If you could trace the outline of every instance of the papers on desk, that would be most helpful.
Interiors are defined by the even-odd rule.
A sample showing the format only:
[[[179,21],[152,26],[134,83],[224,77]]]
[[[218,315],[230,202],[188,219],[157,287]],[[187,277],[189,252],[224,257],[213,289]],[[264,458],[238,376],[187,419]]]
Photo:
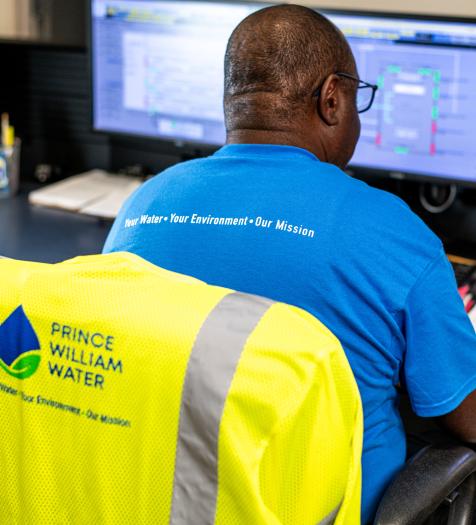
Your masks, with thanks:
[[[58,208],[98,217],[112,219],[116,217],[122,205],[129,196],[141,185],[141,181],[137,178],[123,175],[111,174],[102,170],[93,170],[88,172],[70,177],[65,180],[34,191],[29,194],[29,202],[34,205]]]

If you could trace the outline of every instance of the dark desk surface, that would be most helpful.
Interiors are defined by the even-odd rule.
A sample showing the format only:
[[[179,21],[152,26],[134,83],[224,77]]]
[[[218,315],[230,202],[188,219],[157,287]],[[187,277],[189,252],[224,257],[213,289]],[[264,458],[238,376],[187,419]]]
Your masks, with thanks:
[[[112,223],[81,215],[63,211],[30,206],[26,191],[14,198],[0,200],[0,255],[13,258],[42,262],[57,262],[81,255],[100,253]]]

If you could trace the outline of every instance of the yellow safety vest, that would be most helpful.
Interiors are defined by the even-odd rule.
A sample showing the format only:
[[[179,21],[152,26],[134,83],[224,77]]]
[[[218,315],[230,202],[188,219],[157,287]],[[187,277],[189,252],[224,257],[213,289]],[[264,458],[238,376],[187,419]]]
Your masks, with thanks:
[[[317,319],[295,307],[209,285],[194,279],[158,268],[130,253],[81,257],[55,265],[0,259],[0,469],[3,487],[0,491],[0,524],[40,524],[277,525],[358,524],[360,520],[360,464],[362,433],[362,414],[357,385],[338,341]]]

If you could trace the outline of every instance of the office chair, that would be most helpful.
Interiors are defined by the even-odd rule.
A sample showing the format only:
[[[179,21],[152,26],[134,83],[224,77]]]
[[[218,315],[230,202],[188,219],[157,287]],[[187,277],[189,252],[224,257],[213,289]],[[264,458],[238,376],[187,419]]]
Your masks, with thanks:
[[[447,433],[431,418],[419,418],[414,414],[408,394],[404,387],[399,387],[399,409],[407,437],[407,463],[388,488],[382,499],[376,516],[375,525],[406,524],[445,525],[472,525],[471,516],[476,498],[474,477],[476,454],[469,446],[465,446]],[[473,518],[476,525],[476,514]]]
[[[379,505],[374,525],[438,525],[442,524],[453,525],[471,525],[476,501],[476,453],[467,447],[455,444],[433,445],[424,447],[410,459],[388,488]]]

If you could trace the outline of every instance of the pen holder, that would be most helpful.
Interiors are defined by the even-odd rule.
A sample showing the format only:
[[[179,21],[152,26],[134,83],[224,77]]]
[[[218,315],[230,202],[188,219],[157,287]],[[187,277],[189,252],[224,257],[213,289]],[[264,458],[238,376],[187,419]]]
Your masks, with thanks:
[[[0,146],[0,198],[5,198],[14,196],[18,192],[19,186],[20,160],[21,140],[16,138],[13,146]]]

